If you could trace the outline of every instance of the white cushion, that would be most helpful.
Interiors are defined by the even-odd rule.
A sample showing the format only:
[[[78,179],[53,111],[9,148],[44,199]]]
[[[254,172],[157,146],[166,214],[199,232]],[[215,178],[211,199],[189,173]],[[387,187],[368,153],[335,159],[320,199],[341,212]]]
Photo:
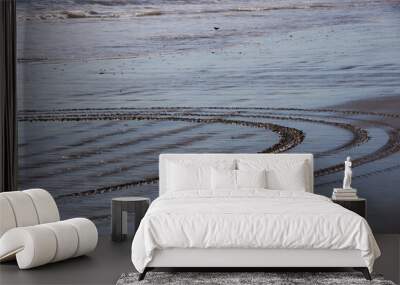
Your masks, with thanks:
[[[0,213],[2,218],[0,222],[0,237],[8,230],[15,227],[27,226],[58,221],[60,217],[57,206],[53,198],[46,190],[40,189],[29,189],[31,190],[6,192],[0,193]]]
[[[42,265],[51,262],[55,255],[57,250],[57,240],[52,230],[42,225],[35,225],[37,226],[20,227],[14,228],[6,232],[0,239],[0,260],[7,260],[12,257],[16,257],[18,265],[20,269],[26,269]]]
[[[73,219],[46,224],[42,224],[28,227],[20,227],[14,228],[6,232],[0,239],[0,261],[9,259],[15,256],[20,269],[26,269],[35,267],[52,262],[56,262],[65,259],[82,255],[94,250],[97,244],[98,238],[97,230],[95,226],[90,220],[82,218]]]
[[[212,168],[211,171],[211,188],[213,191],[224,190],[233,191],[231,190],[236,190],[236,170],[224,169],[218,169]]]
[[[238,189],[245,188],[252,188],[263,189],[267,188],[267,171],[264,169],[260,170],[238,170],[236,171],[237,177],[236,182],[237,180],[237,187]]]
[[[267,183],[266,170],[237,170],[223,169],[219,169],[211,168],[211,187],[214,192],[219,191],[234,191],[236,190],[253,188],[260,189],[264,189],[267,187]]]
[[[52,196],[46,190],[40,189],[30,189],[22,191],[23,193],[28,194],[34,203],[34,204],[39,221],[38,220],[39,224],[55,222],[60,220],[59,212],[56,204]]]
[[[6,196],[0,195],[0,237],[7,231],[17,226],[16,223],[15,217],[10,203],[7,198],[4,197]]]
[[[239,170],[245,170],[250,171],[267,169],[267,188],[275,190],[300,191],[305,191],[310,188],[310,182],[308,178],[309,169],[307,169],[308,165],[307,161],[296,161],[281,159],[254,159],[252,160],[238,159],[238,166]]]
[[[96,227],[90,220],[82,218],[76,218],[60,222],[58,209],[54,200],[48,192],[42,189],[29,189],[31,190],[8,192],[0,193],[0,262],[10,260],[17,259],[18,266],[22,269],[30,268],[42,265],[50,262],[54,262],[85,254],[95,249],[98,239],[98,235]]]
[[[98,240],[98,234],[97,229],[93,222],[85,218],[73,218],[62,222],[72,225],[78,233],[79,239],[78,247],[74,255],[74,257],[82,255],[92,251],[96,248]]]
[[[8,192],[4,192],[0,194],[9,201],[15,217],[16,224],[18,227],[35,225],[39,223],[38,216],[34,205],[32,200],[29,195],[21,191],[12,191]]]
[[[210,189],[210,181],[209,177],[210,167],[202,167],[190,165],[186,165],[174,163],[170,163],[168,170],[169,173],[168,178],[168,188],[172,191],[181,191],[197,189]]]
[[[285,154],[257,154],[233,153],[229,154],[219,153],[213,153],[189,154],[187,153],[179,154],[160,154],[159,167],[159,192],[161,196],[169,191],[168,184],[170,180],[169,173],[169,164],[172,162],[177,163],[177,162],[185,164],[198,165],[214,167],[215,163],[223,161],[223,164],[230,165],[237,165],[236,161],[240,161],[241,164],[254,162],[260,165],[254,169],[266,169],[268,170],[281,163],[292,163],[296,164],[301,162],[305,162],[306,169],[305,172],[306,177],[305,179],[307,186],[305,189],[309,192],[313,192],[313,154],[295,154],[291,153]],[[244,168],[233,167],[229,169],[236,169],[243,170]],[[295,188],[300,190],[305,188],[300,186]]]
[[[78,249],[79,239],[78,232],[69,224],[64,221],[59,222],[55,222],[42,225],[51,229],[53,235],[55,235],[57,243],[57,249],[53,258],[50,262],[55,262],[69,258],[74,256]]]
[[[215,161],[211,163],[206,161],[197,161],[193,162],[187,161],[172,161],[167,164],[168,169],[167,170],[168,175],[167,180],[167,187],[168,191],[202,190],[211,190],[211,168],[220,169],[235,169],[235,164],[231,161]]]

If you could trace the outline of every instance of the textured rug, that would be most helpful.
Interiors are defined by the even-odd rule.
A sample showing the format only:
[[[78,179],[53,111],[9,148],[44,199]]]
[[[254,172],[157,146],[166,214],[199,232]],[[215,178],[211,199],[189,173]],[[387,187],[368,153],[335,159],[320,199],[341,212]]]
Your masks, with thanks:
[[[382,276],[377,275],[373,275],[373,281],[366,280],[361,273],[355,272],[265,272],[148,272],[144,280],[138,282],[138,273],[132,273],[122,274],[116,284],[119,285],[132,285],[141,284],[139,285],[154,284],[160,285],[167,284],[175,285],[196,284],[230,285],[235,284],[242,285],[251,284],[284,285],[313,284],[320,285],[324,284],[331,285],[356,285],[360,284],[377,285],[396,285],[392,281],[384,280]]]

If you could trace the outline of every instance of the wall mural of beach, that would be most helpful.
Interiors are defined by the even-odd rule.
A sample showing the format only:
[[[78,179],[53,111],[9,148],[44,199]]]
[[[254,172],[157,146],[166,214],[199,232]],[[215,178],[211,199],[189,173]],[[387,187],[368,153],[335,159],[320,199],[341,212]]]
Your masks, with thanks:
[[[359,195],[368,199],[368,219],[374,232],[400,234],[400,192],[400,1],[394,0],[289,0],[271,1],[249,0],[17,0],[18,34],[19,184],[20,189],[39,187],[49,190],[57,201],[63,218],[82,216],[90,217],[104,234],[110,231],[110,198],[120,196],[138,195],[156,198],[158,190],[158,154],[172,152],[222,152],[245,153],[268,152],[312,152],[315,156],[315,193],[330,196],[333,188],[340,186],[343,175],[343,162],[349,154],[353,160],[353,186],[358,189]]]

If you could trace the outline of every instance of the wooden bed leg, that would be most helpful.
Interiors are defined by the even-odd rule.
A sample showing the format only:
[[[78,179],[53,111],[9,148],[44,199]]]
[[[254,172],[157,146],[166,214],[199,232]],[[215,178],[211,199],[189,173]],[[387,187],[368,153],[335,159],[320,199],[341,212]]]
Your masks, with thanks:
[[[372,280],[370,273],[367,267],[363,267],[365,268],[362,268],[362,272],[364,276],[367,280]]]
[[[148,270],[146,267],[143,272],[139,274],[138,281],[142,281],[145,277],[146,274]]]
[[[367,267],[358,267],[353,269],[356,269],[354,270],[360,271],[362,272],[366,280],[372,280],[371,276]]]

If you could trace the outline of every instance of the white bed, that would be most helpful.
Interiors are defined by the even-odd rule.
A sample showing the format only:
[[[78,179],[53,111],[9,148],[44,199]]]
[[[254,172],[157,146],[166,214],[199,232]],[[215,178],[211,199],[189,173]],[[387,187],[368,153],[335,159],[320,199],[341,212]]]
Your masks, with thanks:
[[[142,221],[134,238],[132,246],[132,261],[137,270],[142,273],[140,279],[144,278],[146,271],[155,267],[238,267],[354,267],[362,270],[366,278],[370,278],[374,260],[381,254],[368,224],[362,217],[331,202],[328,198],[313,194],[313,158],[311,154],[162,154],[159,161],[160,197],[154,201]],[[231,172],[235,183],[234,189],[220,177],[225,177],[228,182]],[[263,188],[257,184],[265,171],[266,184]],[[190,171],[193,167],[199,169],[193,177]],[[208,168],[214,171],[209,178]],[[207,184],[211,178],[211,187]]]

